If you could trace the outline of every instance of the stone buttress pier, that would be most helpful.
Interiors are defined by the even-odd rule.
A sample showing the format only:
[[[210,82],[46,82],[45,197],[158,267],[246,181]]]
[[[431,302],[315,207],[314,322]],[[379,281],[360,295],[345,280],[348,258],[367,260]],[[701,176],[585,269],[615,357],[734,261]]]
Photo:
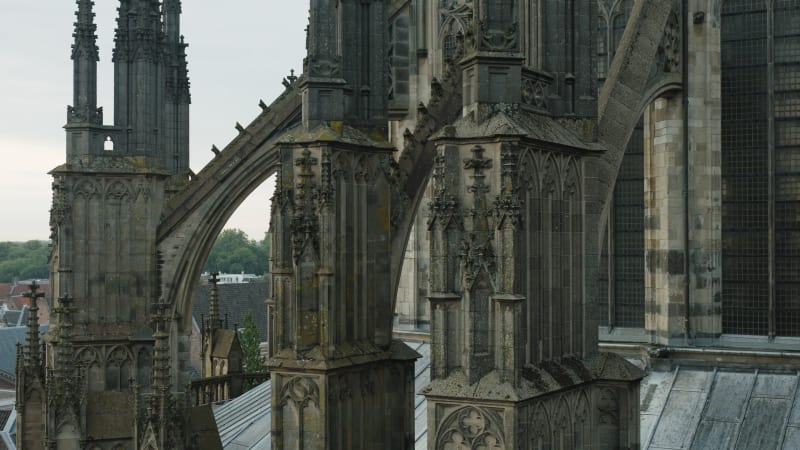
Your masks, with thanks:
[[[308,52],[300,85],[303,101],[303,124],[283,135],[279,144],[279,164],[276,190],[272,206],[272,234],[269,365],[272,383],[272,449],[406,449],[413,445],[413,389],[415,352],[392,338],[391,246],[392,238],[392,178],[395,168],[392,148],[386,141],[385,56],[385,1],[312,0]]]
[[[429,222],[431,293],[431,384],[422,391],[428,400],[429,450],[460,448],[511,449],[588,448],[639,448],[639,380],[644,374],[617,355],[599,355],[596,350],[596,330],[586,311],[585,196],[585,168],[603,151],[593,136],[584,132],[595,128],[590,96],[575,96],[583,71],[574,63],[589,64],[572,55],[563,74],[553,65],[548,72],[524,64],[517,10],[521,1],[478,2],[474,14],[472,35],[467,34],[463,60],[464,116],[438,133]],[[575,40],[592,26],[560,31]],[[575,23],[590,15],[575,10]],[[566,78],[567,90],[559,85]]]

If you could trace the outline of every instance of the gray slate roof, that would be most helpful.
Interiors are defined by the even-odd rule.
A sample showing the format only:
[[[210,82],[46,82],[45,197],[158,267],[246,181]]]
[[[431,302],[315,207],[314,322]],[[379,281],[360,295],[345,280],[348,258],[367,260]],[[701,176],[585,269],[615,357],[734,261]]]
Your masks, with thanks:
[[[247,449],[266,450],[270,449],[271,402],[272,398],[271,381],[267,381],[249,391],[243,395],[226,403],[214,407],[214,414],[224,450],[243,450]],[[404,342],[423,356],[415,363],[415,390],[418,392],[428,384],[429,378],[430,356],[430,346],[426,343],[410,341]],[[427,449],[427,425],[426,402],[423,396],[417,395],[415,399],[416,443],[416,449],[423,450]]]
[[[271,403],[272,398],[271,381],[266,381],[236,399],[215,407],[213,411],[223,448],[227,450],[244,450],[249,449],[266,450],[270,449]]]
[[[704,449],[712,450],[723,449],[800,449],[800,372],[769,372],[750,370],[678,368],[672,372],[652,372],[641,383],[641,432],[642,448],[653,450]],[[271,385],[269,380],[236,399],[214,408],[214,414],[222,440],[223,448],[229,450],[270,449],[271,399]],[[422,355],[415,365],[415,389],[418,393],[429,383],[430,347],[427,343],[405,341],[408,345]],[[427,450],[427,405],[424,397],[418,394],[415,399],[415,437],[417,450]]]
[[[252,311],[259,333],[261,342],[267,341],[266,330],[267,318],[266,301],[269,294],[269,284],[265,282],[253,282],[255,283],[218,284],[220,318],[224,320],[227,313],[230,327],[237,325],[242,328],[246,312]],[[193,315],[199,327],[201,323],[201,314],[208,318],[210,297],[210,285],[200,285],[197,289],[193,310]]]
[[[683,369],[679,367],[674,372],[652,372],[641,384],[641,425],[642,447],[646,449],[800,449],[800,398],[797,393],[800,376],[797,372],[760,372],[756,370],[702,369]]]
[[[28,319],[29,311],[29,307],[25,304],[21,310],[12,310],[6,311],[3,317],[3,321],[6,327],[25,327]]]
[[[17,351],[16,349],[17,343],[25,344],[27,327],[0,327],[0,376],[6,377],[14,380],[16,376],[16,359]],[[48,325],[40,325],[40,335],[44,334],[48,329]]]
[[[10,409],[8,410],[4,410],[0,409],[0,430],[4,429],[12,411]]]

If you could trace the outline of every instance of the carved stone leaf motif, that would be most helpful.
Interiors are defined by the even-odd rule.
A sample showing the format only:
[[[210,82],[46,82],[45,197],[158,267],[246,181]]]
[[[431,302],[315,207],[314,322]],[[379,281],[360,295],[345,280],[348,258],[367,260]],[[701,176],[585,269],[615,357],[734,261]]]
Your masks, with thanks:
[[[151,192],[148,186],[145,181],[141,180],[135,180],[133,188],[134,197],[138,199],[139,198],[146,200],[149,200],[151,196]]]
[[[580,392],[575,412],[576,423],[587,423],[589,420],[589,403],[585,392]]]
[[[367,398],[375,394],[375,383],[373,375],[366,371],[362,376],[361,390],[361,394],[362,398]]]
[[[615,448],[619,443],[619,416],[620,410],[617,395],[612,389],[606,388],[599,391],[597,407],[599,414],[599,422],[597,426],[597,439],[608,444],[609,448]]]
[[[452,33],[465,32],[473,14],[473,10],[471,5],[462,0],[460,1],[451,1],[441,9],[440,7],[440,30],[443,35]]]
[[[578,169],[577,162],[573,159],[572,159],[567,163],[563,192],[563,198],[568,199],[574,199],[580,194],[580,174]]]
[[[554,432],[560,435],[564,438],[571,435],[572,414],[570,413],[570,409],[565,399],[561,398],[558,408],[555,414],[555,418],[554,422],[555,428]]]
[[[282,170],[281,166],[279,163],[276,172],[276,188],[272,198],[272,208],[273,214],[278,213],[286,214],[294,205],[293,200],[294,196],[293,189],[285,187],[283,183]]]
[[[399,227],[411,200],[403,188],[407,180],[407,174],[401,169],[399,164],[388,154],[380,160],[380,166],[384,176],[389,182],[391,193],[391,217],[390,219],[393,230]]]
[[[132,357],[126,350],[121,347],[117,347],[109,354],[108,359],[108,363],[118,366],[122,366],[123,364],[132,362]]]
[[[460,257],[461,257],[464,288],[471,289],[481,270],[485,270],[491,276],[495,276],[496,256],[494,250],[489,241],[478,242],[474,233],[470,233],[462,240]]]
[[[281,400],[282,404],[286,404],[289,399],[298,405],[305,407],[310,402],[319,406],[319,389],[316,383],[313,379],[306,377],[293,377],[281,388]]]
[[[534,154],[529,150],[525,150],[522,154],[519,160],[519,169],[516,174],[517,178],[517,185],[522,189],[533,190],[538,192],[540,190],[539,186],[538,165]]]
[[[84,180],[79,182],[75,190],[74,198],[78,198],[82,197],[86,199],[90,199],[98,195],[100,191],[99,186],[95,181],[88,180]]]
[[[547,109],[546,96],[546,88],[543,82],[536,80],[526,79],[523,85],[522,98],[524,103],[536,107],[536,108]]]
[[[472,407],[464,407],[454,412],[443,422],[438,435],[436,450],[504,450],[504,435],[502,429],[502,421],[498,416],[482,408]]]
[[[544,177],[542,183],[542,193],[544,197],[555,194],[559,187],[558,179],[559,180],[557,165],[553,158],[549,158],[545,164],[544,171]]]
[[[58,236],[57,233],[57,228],[63,224],[71,212],[71,203],[67,201],[67,191],[66,184],[63,177],[58,177],[56,181],[52,184],[52,203],[50,221],[51,234],[50,238],[53,244],[53,248],[56,248]]]
[[[96,350],[92,348],[88,347],[79,351],[78,363],[81,367],[89,367],[94,364],[99,364],[99,359]]]
[[[434,183],[434,192],[430,207],[431,213],[428,220],[429,231],[435,224],[442,229],[463,229],[463,216],[460,210],[459,202],[455,196],[447,192],[445,185],[445,157],[440,154],[435,158],[433,175]]]
[[[294,251],[293,255],[296,263],[304,252],[306,245],[313,245],[315,253],[318,253],[318,219],[314,209],[318,195],[318,190],[313,182],[314,174],[312,168],[318,164],[317,158],[312,157],[311,151],[305,148],[301,157],[295,160],[295,165],[300,169],[297,175],[298,180],[295,195],[295,200],[297,207],[291,223],[292,242]]]
[[[309,62],[310,76],[315,77],[332,77],[340,75],[340,62],[336,59],[329,59],[312,57]]]
[[[679,71],[681,60],[681,37],[680,22],[676,13],[672,11],[668,20],[657,54],[658,70],[667,73],[675,73]]]
[[[533,410],[530,421],[533,425],[529,448],[536,449],[544,449],[549,448],[551,432],[550,419],[547,411],[541,402]]]
[[[514,22],[505,30],[491,30],[486,22],[481,21],[480,26],[480,42],[483,49],[490,51],[507,51],[516,49],[518,41],[518,23]]]
[[[517,150],[510,145],[504,145],[501,152],[502,180],[501,193],[496,197],[495,204],[496,225],[499,230],[506,225],[516,226],[519,224],[521,208],[521,203],[519,198],[518,189],[514,184],[514,180],[518,179],[516,160]]]
[[[137,169],[130,164],[127,163],[124,159],[115,157],[97,157],[92,159],[89,165],[90,169],[101,170],[121,170],[134,171]]]
[[[362,156],[357,160],[356,169],[354,175],[356,182],[362,182],[368,184],[373,184],[376,180],[376,162],[374,157],[370,156]]]
[[[127,199],[130,195],[130,190],[126,183],[122,181],[113,181],[107,186],[105,194],[107,198],[119,200]]]
[[[323,211],[328,210],[334,206],[334,193],[331,157],[330,149],[323,149],[320,176],[320,187],[318,199],[318,210]]]
[[[617,425],[619,418],[619,405],[616,394],[610,389],[602,389],[599,394],[598,403],[597,407],[600,413],[600,423],[602,424]]]

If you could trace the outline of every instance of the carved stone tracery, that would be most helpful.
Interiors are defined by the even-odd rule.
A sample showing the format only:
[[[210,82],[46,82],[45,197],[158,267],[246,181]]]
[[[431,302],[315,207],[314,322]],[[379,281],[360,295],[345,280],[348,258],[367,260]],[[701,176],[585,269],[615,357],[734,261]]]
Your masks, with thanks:
[[[680,21],[675,11],[672,11],[669,18],[660,44],[658,49],[657,58],[658,69],[665,73],[675,73],[679,72],[681,63],[681,36]]]
[[[308,377],[293,377],[281,387],[280,396],[281,404],[284,405],[290,400],[302,408],[311,403],[315,404],[318,408],[320,405],[319,388],[314,380]]]
[[[453,412],[443,421],[438,433],[436,450],[499,450],[504,448],[503,422],[499,415],[484,408],[472,407],[463,407]]]

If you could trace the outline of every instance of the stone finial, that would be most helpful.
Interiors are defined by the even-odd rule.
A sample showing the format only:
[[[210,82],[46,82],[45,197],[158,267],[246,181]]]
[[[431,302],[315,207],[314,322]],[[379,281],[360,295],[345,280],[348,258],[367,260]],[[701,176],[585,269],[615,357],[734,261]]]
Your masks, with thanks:
[[[67,376],[70,370],[70,363],[72,359],[72,335],[71,331],[74,326],[73,317],[73,313],[77,310],[73,306],[73,300],[70,295],[66,294],[58,298],[58,306],[54,310],[57,316],[58,324],[58,351],[56,356],[59,361],[58,367],[59,371],[62,376]]]
[[[514,52],[519,50],[519,29],[517,19],[517,15],[515,9],[517,5],[515,0],[496,0],[488,2],[482,2],[480,14],[475,18],[478,22],[476,29],[479,31],[478,49],[486,51]]]
[[[286,77],[282,80],[282,83],[286,89],[291,88],[297,80],[298,78],[295,74],[294,68],[290,70],[290,75]]]
[[[93,8],[94,2],[90,0],[77,0],[77,9],[73,35],[74,41],[72,48],[71,57],[74,66],[73,103],[68,109],[68,123],[91,123],[97,125],[102,123],[101,111],[97,107],[97,62],[99,58],[99,54]]]
[[[208,326],[210,333],[212,333],[221,327],[218,298],[218,284],[219,280],[218,276],[219,272],[212,272],[209,281],[211,287],[210,292],[209,313]]]
[[[164,390],[168,389],[170,377],[169,334],[167,331],[168,324],[167,303],[161,300],[154,305],[153,321],[156,329],[153,335],[155,342],[153,360],[153,380],[154,394]]]
[[[22,295],[30,300],[30,305],[28,321],[28,327],[26,347],[26,355],[25,366],[30,370],[39,369],[41,365],[39,335],[38,306],[37,304],[38,300],[45,297],[44,292],[38,292],[39,285],[35,280],[29,285],[30,291]]]
[[[94,21],[95,14],[93,11],[94,2],[91,0],[76,0],[78,8],[76,12],[77,21],[74,24],[72,55],[73,60],[83,57],[95,62],[99,60],[99,53],[97,45],[96,25]]]

